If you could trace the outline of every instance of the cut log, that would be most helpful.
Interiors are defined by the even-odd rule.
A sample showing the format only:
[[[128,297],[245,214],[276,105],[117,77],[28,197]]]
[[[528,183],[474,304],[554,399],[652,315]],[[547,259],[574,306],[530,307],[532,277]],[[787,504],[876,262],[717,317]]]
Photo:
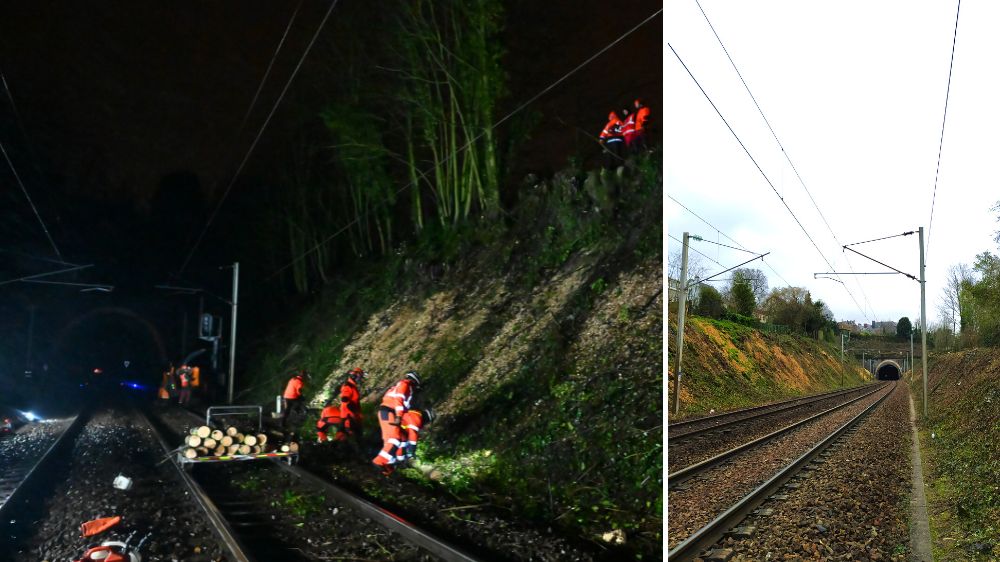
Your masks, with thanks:
[[[214,455],[218,456],[222,456],[227,454],[227,448],[221,445],[220,445],[216,447],[214,451]]]
[[[287,444],[283,444],[282,446],[281,444],[280,451],[283,452],[290,452],[290,446]]]
[[[289,443],[290,451],[291,452],[298,452],[299,448],[299,447],[298,443],[294,442]]]
[[[189,435],[186,439],[186,444],[190,447],[198,447],[202,444],[202,440],[199,436],[195,435]]]
[[[204,439],[202,443],[203,446],[209,449],[214,449],[218,446],[218,442],[214,439],[210,437]]]
[[[234,443],[233,437],[229,435],[223,435],[219,441],[220,444],[224,446],[229,447],[233,445]]]
[[[258,445],[254,445],[256,446],[252,446],[252,453],[254,454],[258,454],[262,453],[262,450],[260,446]]]
[[[230,436],[234,436],[238,434],[239,432],[237,428],[232,426],[230,426],[225,429],[226,434]]]
[[[189,459],[192,459],[198,456],[197,452],[195,449],[191,448],[186,448],[183,452],[183,456]]]
[[[244,434],[238,432],[237,434],[233,436],[234,438],[234,442],[237,443],[243,443],[245,438]]]
[[[204,439],[210,436],[212,431],[210,427],[206,426],[200,426],[193,429],[192,434],[196,435],[201,438]]]
[[[257,443],[257,438],[253,435],[246,435],[245,437],[244,435],[243,443],[247,445],[252,447],[256,445]]]
[[[247,455],[250,454],[251,450],[252,450],[250,446],[244,444],[239,446],[239,454],[243,455]]]
[[[211,438],[217,441],[221,441],[224,435],[224,433],[220,430],[216,429],[211,432]]]
[[[199,456],[207,456],[209,452],[207,448],[203,447],[197,447],[196,450],[198,452]]]
[[[267,435],[262,433],[256,435],[257,443],[262,446],[266,445],[267,441]]]
[[[240,445],[238,445],[233,444],[226,447],[227,449],[227,453],[230,455],[234,455],[238,453]]]

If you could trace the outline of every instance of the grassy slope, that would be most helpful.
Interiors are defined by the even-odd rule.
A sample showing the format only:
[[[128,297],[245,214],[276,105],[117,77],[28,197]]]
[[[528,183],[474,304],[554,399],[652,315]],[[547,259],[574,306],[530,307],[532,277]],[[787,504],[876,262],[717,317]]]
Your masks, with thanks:
[[[976,349],[937,356],[930,368],[929,420],[920,424],[921,441],[925,462],[925,484],[927,488],[935,559],[946,560],[997,560],[1000,555],[1000,457],[996,445],[1000,440],[1000,349]],[[918,376],[913,383],[913,394],[917,400],[921,395],[921,380]]]
[[[538,520],[592,538],[615,528],[624,528],[639,553],[659,554],[662,505],[661,389],[662,385],[662,197],[658,156],[625,169],[624,179],[593,173],[564,174],[526,188],[508,228],[471,229],[449,255],[428,257],[421,246],[359,269],[358,276],[332,286],[267,339],[255,361],[247,399],[267,404],[278,390],[281,374],[298,365],[320,375],[322,389],[314,405],[336,387],[347,369],[358,364],[373,374],[365,390],[366,408],[373,408],[382,391],[408,369],[418,369],[427,383],[419,398],[440,414],[421,449],[425,471],[407,470],[407,476],[421,480],[428,473],[451,492],[475,500],[484,496]]]
[[[732,322],[694,317],[685,322],[684,378],[681,383],[681,406],[679,419],[689,415],[705,413],[712,409],[719,411],[755,405],[799,395],[815,393],[844,386],[853,386],[868,380],[867,372],[855,365],[842,366],[836,350],[813,339],[794,335],[770,334]],[[669,371],[672,382],[674,361],[671,348]],[[676,323],[671,323],[671,334],[676,333]]]

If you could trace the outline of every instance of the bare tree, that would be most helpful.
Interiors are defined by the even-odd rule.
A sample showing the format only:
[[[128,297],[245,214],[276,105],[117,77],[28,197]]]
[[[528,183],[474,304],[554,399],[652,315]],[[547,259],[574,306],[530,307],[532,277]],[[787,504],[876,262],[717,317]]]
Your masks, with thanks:
[[[965,264],[959,263],[949,268],[945,286],[943,287],[938,306],[938,310],[941,317],[941,321],[944,326],[950,326],[952,333],[958,333],[961,320],[968,320],[962,318],[963,306],[963,285],[974,281],[973,269]]]

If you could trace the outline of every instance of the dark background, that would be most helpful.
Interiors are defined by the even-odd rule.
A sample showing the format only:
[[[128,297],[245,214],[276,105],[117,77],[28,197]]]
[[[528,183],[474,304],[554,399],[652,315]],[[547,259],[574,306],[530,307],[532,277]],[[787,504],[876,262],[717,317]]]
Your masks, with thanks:
[[[269,210],[268,192],[281,184],[279,171],[291,144],[306,133],[322,139],[321,111],[338,86],[343,58],[361,53],[377,65],[380,51],[369,43],[395,4],[342,0],[334,11],[184,272],[180,269],[330,5],[326,2],[304,0],[254,110],[241,128],[252,97],[299,2],[24,2],[4,4],[0,18],[0,67],[9,90],[0,91],[0,139],[65,262],[94,265],[86,270],[43,279],[114,285],[111,294],[70,286],[12,283],[0,285],[0,399],[26,400],[35,390],[83,380],[99,365],[119,376],[155,384],[162,365],[201,345],[193,338],[199,311],[206,310],[228,317],[228,305],[212,295],[230,296],[230,272],[218,267],[241,261],[240,341],[266,331],[275,309],[293,296],[282,277],[262,280],[292,256],[264,256],[253,247]],[[569,158],[593,163],[599,155],[595,140],[609,109],[621,109],[639,95],[652,109],[655,123],[662,95],[662,18],[656,18],[536,101],[508,124],[527,136],[507,161],[503,201],[515,201],[521,177],[530,172],[546,176],[565,166]],[[507,114],[662,6],[654,1],[608,3],[587,0],[570,2],[507,1],[503,36],[508,89],[497,117]],[[6,161],[0,161],[0,282],[65,267],[59,260]],[[155,289],[156,284],[204,288],[202,295]],[[513,133],[501,126],[500,137]]]

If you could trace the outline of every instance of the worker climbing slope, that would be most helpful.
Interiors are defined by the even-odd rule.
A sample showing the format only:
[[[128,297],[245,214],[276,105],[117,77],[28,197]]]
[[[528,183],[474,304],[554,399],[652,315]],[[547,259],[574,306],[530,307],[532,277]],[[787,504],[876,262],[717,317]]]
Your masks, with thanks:
[[[356,367],[347,372],[347,377],[340,390],[340,411],[345,437],[353,437],[357,445],[361,443],[363,424],[360,401],[360,386],[367,377],[367,372],[360,368]]]

